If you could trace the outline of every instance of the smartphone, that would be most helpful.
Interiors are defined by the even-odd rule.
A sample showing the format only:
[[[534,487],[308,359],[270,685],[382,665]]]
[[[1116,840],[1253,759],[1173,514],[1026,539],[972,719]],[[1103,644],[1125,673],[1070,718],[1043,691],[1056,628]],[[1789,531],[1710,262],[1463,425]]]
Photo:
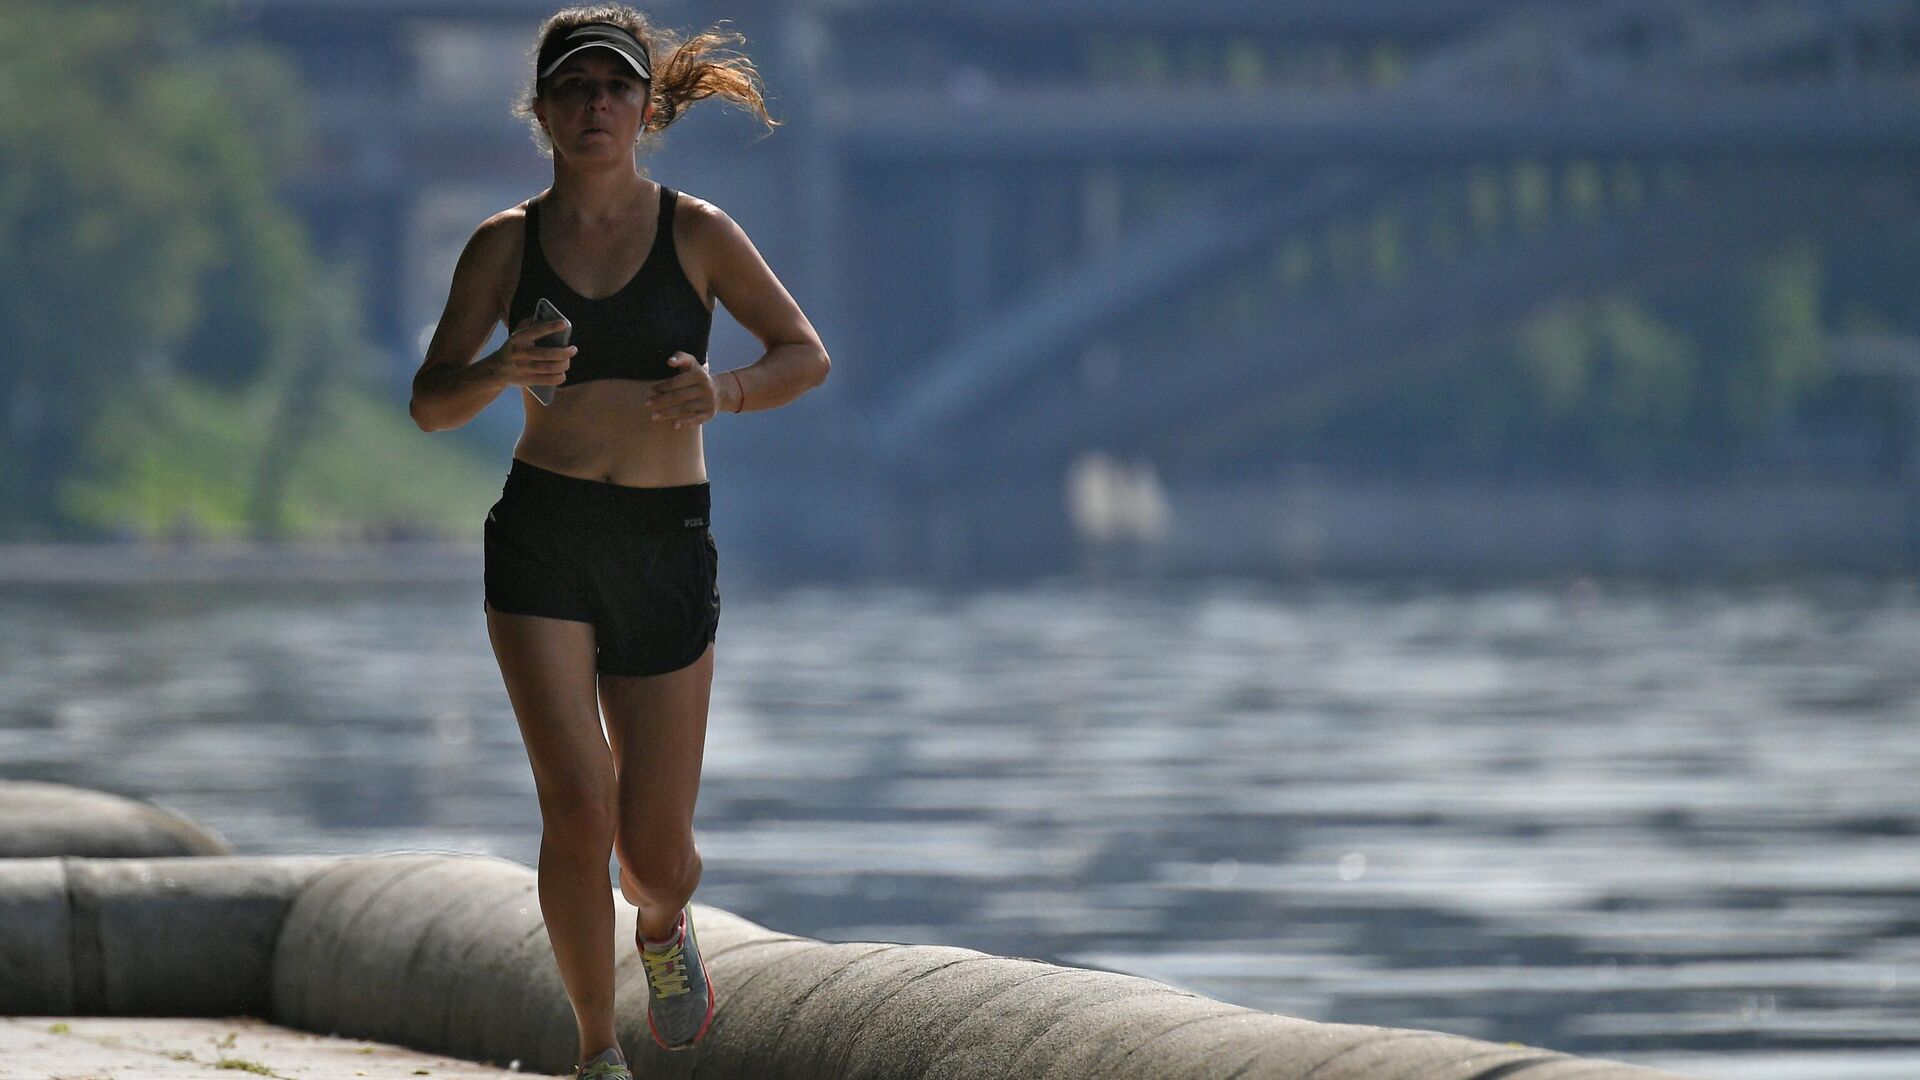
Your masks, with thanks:
[[[550,301],[543,297],[537,302],[533,317],[536,322],[543,323],[565,318]],[[560,331],[537,340],[535,344],[541,347],[564,347],[570,342],[571,324],[568,320],[568,325]],[[559,386],[552,384],[536,384],[527,387],[543,405],[550,405]]]

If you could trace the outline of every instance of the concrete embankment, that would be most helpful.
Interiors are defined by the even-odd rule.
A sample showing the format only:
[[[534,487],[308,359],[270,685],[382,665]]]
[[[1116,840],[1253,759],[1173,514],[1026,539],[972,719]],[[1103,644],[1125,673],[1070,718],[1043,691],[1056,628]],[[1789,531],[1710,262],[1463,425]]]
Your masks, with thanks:
[[[0,858],[60,855],[108,857],[229,854],[232,850],[222,837],[181,814],[152,803],[109,793],[54,783],[0,780]]]
[[[407,853],[366,856],[178,856],[107,859],[43,855],[0,859],[0,1012],[18,1015],[255,1016],[304,1031],[376,1040],[464,1059],[564,1074],[573,1060],[575,1030],[541,920],[533,869],[492,857]],[[1654,1080],[1672,1073],[1430,1031],[1308,1021],[1226,1004],[1142,978],[945,947],[882,942],[825,942],[778,932],[696,901],[694,917],[719,1002],[710,1036],[692,1051],[669,1054],[655,1048],[646,1029],[644,973],[632,948],[617,946],[618,1029],[637,1076],[765,1077],[1246,1077],[1357,1080],[1387,1077],[1444,1080]],[[635,912],[615,894],[616,942],[631,942]]]
[[[0,1016],[0,1080],[228,1080],[248,1073],[288,1080],[414,1080],[425,1075],[435,1080],[512,1080],[517,1071],[391,1045],[304,1032],[255,1018]]]

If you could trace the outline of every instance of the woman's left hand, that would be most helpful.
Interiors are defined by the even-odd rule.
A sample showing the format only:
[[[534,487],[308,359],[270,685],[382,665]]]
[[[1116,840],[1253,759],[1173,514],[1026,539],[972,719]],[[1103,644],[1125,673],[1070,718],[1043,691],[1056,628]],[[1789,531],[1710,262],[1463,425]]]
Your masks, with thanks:
[[[696,357],[684,351],[676,351],[668,361],[673,367],[686,369],[652,386],[646,404],[651,419],[657,421],[672,420],[674,429],[706,423],[718,413],[718,395],[714,381],[706,366],[699,364]]]

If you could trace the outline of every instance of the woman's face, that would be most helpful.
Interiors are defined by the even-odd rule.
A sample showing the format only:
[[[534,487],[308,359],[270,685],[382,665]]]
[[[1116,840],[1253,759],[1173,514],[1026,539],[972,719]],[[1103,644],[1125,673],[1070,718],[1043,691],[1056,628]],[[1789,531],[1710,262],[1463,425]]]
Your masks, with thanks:
[[[546,88],[534,104],[534,111],[549,134],[555,153],[573,160],[589,161],[601,158],[631,159],[633,147],[652,110],[648,88],[622,56],[607,48],[588,48],[570,57],[547,81]]]

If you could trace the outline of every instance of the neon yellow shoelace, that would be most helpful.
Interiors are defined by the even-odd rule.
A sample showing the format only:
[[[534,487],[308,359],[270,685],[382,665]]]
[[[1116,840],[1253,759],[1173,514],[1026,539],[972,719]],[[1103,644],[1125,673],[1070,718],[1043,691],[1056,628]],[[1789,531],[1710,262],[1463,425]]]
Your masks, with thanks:
[[[593,1078],[605,1078],[618,1077],[631,1079],[631,1072],[623,1065],[605,1062],[597,1062],[578,1073],[577,1080],[593,1080]]]
[[[655,953],[643,948],[641,954],[650,982],[659,998],[665,998],[689,992],[688,979],[683,952],[684,938],[664,952]]]

